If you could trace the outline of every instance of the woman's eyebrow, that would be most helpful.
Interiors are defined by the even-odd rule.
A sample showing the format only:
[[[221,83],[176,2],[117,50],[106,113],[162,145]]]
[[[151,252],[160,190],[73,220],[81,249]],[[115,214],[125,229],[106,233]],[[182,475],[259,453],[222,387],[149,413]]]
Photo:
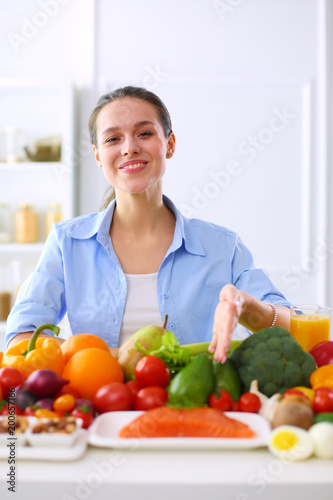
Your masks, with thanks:
[[[107,133],[114,132],[120,130],[120,128],[119,126],[116,126],[112,127],[108,127],[100,134],[102,135],[109,134]],[[148,120],[144,120],[134,124],[134,127],[137,128],[141,126],[148,125],[148,124],[155,125],[154,122]]]

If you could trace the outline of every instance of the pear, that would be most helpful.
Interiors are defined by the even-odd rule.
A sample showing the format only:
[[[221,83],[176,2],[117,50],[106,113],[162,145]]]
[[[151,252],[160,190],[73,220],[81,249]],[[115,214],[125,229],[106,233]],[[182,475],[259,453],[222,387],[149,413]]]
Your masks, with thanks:
[[[166,330],[166,326],[168,317],[166,314],[163,326],[149,325],[140,329],[129,337],[126,342],[120,346],[116,358],[118,362],[121,365],[124,375],[125,382],[133,379],[136,365],[138,362],[145,354],[139,351],[135,348],[135,344],[139,341],[142,348],[148,350],[146,351],[156,350],[160,348],[162,344],[162,336]]]

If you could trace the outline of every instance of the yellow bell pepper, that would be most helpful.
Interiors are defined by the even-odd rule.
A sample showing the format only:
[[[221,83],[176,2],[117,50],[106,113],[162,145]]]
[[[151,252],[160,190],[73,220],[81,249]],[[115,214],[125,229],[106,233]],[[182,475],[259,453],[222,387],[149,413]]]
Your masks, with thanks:
[[[57,336],[60,330],[57,326],[50,324],[44,324],[36,328],[30,339],[25,339],[19,342],[5,351],[3,357],[1,367],[13,367],[20,371],[26,379],[33,371],[40,369],[49,369],[55,372],[61,377],[64,365],[62,352],[59,344],[57,340],[53,338],[38,338],[39,334],[45,329],[51,329]]]
[[[314,370],[310,376],[310,383],[312,387],[314,390],[320,387],[327,387],[331,389],[333,389],[333,364],[328,364],[330,365],[324,365]]]

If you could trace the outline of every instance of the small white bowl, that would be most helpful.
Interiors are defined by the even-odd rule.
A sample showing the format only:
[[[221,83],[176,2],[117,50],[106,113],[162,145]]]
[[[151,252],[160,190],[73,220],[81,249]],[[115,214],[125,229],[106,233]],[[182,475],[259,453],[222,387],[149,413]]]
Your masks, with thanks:
[[[8,430],[8,432],[4,433],[0,433],[0,446],[8,446],[8,453],[10,453],[10,447],[13,446],[19,445],[21,446],[25,444],[27,435],[30,425],[30,420],[28,417],[20,416],[16,416],[12,426]],[[15,422],[22,420],[22,419],[28,423],[27,429],[21,433],[15,432]],[[8,421],[8,416],[0,416],[0,423],[4,421]],[[13,431],[10,430],[13,426]]]
[[[82,419],[76,419],[76,429],[72,432],[67,434],[59,432],[50,433],[46,432],[37,433],[33,433],[33,427],[39,422],[37,421],[46,422],[50,420],[45,418],[39,419],[31,426],[27,432],[27,441],[31,446],[38,447],[48,447],[53,448],[64,447],[68,447],[72,446],[75,442],[81,429],[82,425]]]

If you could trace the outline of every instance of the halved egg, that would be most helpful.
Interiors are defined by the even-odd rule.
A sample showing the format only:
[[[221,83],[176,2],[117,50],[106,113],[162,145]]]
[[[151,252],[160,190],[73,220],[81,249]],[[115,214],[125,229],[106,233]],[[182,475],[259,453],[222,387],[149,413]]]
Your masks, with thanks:
[[[268,447],[271,453],[282,460],[288,461],[295,461],[307,459],[314,453],[314,443],[313,439],[307,430],[295,426],[287,425],[282,425],[272,430],[269,440]]]

